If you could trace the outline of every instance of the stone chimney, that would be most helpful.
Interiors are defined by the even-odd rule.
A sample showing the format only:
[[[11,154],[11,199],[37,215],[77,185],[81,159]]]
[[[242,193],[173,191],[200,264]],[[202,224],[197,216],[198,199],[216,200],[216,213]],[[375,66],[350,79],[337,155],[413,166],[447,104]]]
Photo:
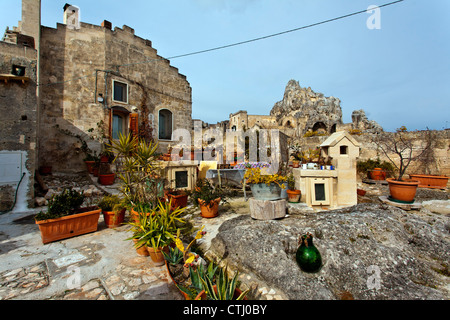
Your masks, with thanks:
[[[22,0],[22,19],[20,23],[20,34],[34,38],[34,43],[29,43],[29,46],[34,47],[37,49],[39,48],[40,36],[41,14],[41,0]]]
[[[63,9],[64,9],[64,13],[63,22],[69,29],[80,29],[80,8],[76,6],[71,5],[67,3],[66,3]]]
[[[112,23],[106,20],[104,20],[101,24],[101,26],[107,29],[111,30],[112,28]]]

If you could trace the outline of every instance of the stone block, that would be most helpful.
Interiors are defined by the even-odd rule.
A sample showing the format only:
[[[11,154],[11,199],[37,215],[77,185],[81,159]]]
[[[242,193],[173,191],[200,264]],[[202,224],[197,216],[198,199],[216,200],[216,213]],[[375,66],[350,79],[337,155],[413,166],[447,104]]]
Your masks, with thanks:
[[[252,219],[261,220],[272,220],[286,217],[286,200],[267,201],[263,200],[258,200],[254,198],[250,198],[249,202],[250,206],[250,211]]]

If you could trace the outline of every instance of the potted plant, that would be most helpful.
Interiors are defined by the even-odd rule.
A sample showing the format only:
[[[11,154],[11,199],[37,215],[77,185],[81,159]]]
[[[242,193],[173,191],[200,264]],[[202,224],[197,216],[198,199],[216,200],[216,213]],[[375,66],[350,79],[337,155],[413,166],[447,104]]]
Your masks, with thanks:
[[[84,159],[87,169],[90,174],[94,174],[94,164],[95,164],[98,157],[95,151],[93,152],[92,153],[89,149],[87,152],[86,150],[86,156]]]
[[[181,190],[177,190],[169,189],[165,191],[166,200],[172,203],[172,207],[173,209],[180,208],[185,208],[187,205],[188,199],[188,195],[185,191]]]
[[[204,225],[197,233],[194,239],[185,247],[180,237],[180,229],[178,230],[175,242],[175,247],[169,247],[168,252],[163,252],[166,261],[166,267],[169,275],[186,300],[194,299],[203,288],[202,285],[198,286],[199,281],[197,275],[193,271],[199,269],[201,275],[203,272],[203,264],[198,262],[199,255],[190,251],[191,247],[195,244],[198,239],[201,239],[206,232],[203,231]],[[193,290],[194,287],[198,290]]]
[[[288,201],[291,203],[297,203],[300,201],[301,195],[301,191],[296,189],[295,186],[295,180],[293,174],[290,174],[288,177],[287,181],[288,183],[288,188],[287,192],[288,196]]]
[[[107,150],[105,150],[101,152],[99,156],[100,158],[100,162],[103,163],[109,163],[113,161],[114,159],[114,155],[110,152]]]
[[[108,185],[113,185],[115,181],[115,173],[112,172],[111,168],[111,164],[108,162],[101,162],[100,160],[98,175],[98,181],[101,185],[110,186]]]
[[[292,145],[288,148],[291,150],[291,154],[290,155],[292,158],[292,167],[295,168],[299,168],[300,164],[302,160],[302,156],[301,147],[297,144],[293,145]]]
[[[123,223],[125,216],[126,209],[122,200],[116,195],[107,195],[102,198],[98,205],[102,211],[104,218],[105,223],[108,228],[117,228]]]
[[[307,164],[307,169],[312,169],[317,168],[317,162],[319,161],[320,155],[320,149],[316,148],[315,149],[309,148],[308,150],[304,151],[302,151],[302,163]]]
[[[192,200],[194,204],[200,206],[201,212],[201,216],[204,218],[213,218],[218,216],[218,210],[220,201],[225,201],[225,195],[220,187],[216,187],[212,186],[208,179],[199,179],[197,183],[196,187],[191,196]]]
[[[389,162],[385,161],[381,161],[379,157],[376,160],[370,159],[359,161],[357,163],[357,173],[367,174],[367,178],[373,180],[386,180],[386,178],[391,176],[394,171],[395,173],[395,167]]]
[[[418,185],[419,185],[419,181],[411,179],[405,179],[404,176],[407,169],[411,162],[421,157],[424,153],[428,151],[431,145],[431,139],[426,140],[422,144],[417,145],[415,137],[403,126],[391,134],[384,132],[377,135],[374,141],[391,163],[396,167],[398,174],[396,178],[388,178],[387,181],[389,185],[390,193],[389,199],[401,203],[413,203]],[[395,161],[395,155],[399,161]]]
[[[213,279],[208,278],[210,277],[200,278],[205,290],[201,291],[196,298],[196,300],[246,300],[245,297],[251,289],[248,289],[243,292],[237,288],[237,279],[240,272],[236,272],[233,278],[230,280],[228,276],[227,267],[225,269],[219,268],[219,274]]]
[[[279,200],[281,197],[281,189],[285,187],[281,184],[286,181],[286,177],[282,176],[278,174],[265,174],[264,171],[259,168],[252,168],[246,170],[244,177],[245,183],[250,185],[253,197],[258,200]]]
[[[162,253],[163,251],[167,252],[169,245],[175,241],[175,236],[178,232],[177,223],[184,224],[185,222],[180,216],[184,210],[183,209],[171,210],[171,206],[170,203],[162,204],[160,201],[157,208],[152,208],[151,214],[139,214],[139,222],[130,222],[134,229],[134,234],[129,240],[135,239],[135,247],[139,248],[143,246],[147,247],[150,256],[155,265],[160,266],[164,264],[164,257]]]
[[[35,216],[36,223],[39,227],[41,233],[41,237],[44,244],[96,231],[98,226],[98,221],[101,210],[97,207],[81,207],[84,201],[85,197],[83,192],[78,192],[71,189],[65,189],[61,194],[55,195],[49,200],[48,208],[46,214],[42,211]]]
[[[132,226],[131,230],[133,235],[129,238],[126,240],[131,240],[133,241],[136,252],[139,256],[149,256],[149,253],[145,244],[145,242],[139,240],[146,234],[146,230],[142,226],[146,224],[147,222],[147,215],[142,214],[138,214],[136,220],[133,219],[132,222],[128,222],[127,224]]]

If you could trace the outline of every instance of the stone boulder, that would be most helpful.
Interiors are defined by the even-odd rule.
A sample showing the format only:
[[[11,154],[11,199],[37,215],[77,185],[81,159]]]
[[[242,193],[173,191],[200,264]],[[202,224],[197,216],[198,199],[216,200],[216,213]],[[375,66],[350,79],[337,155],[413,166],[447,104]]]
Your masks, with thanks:
[[[255,221],[248,215],[241,215],[226,221],[221,225],[209,249],[216,258],[223,259],[233,268],[239,269],[241,273],[254,274],[269,287],[281,291],[289,299],[297,300],[310,299],[326,300],[343,299],[378,300],[389,299],[399,300],[408,299],[449,299],[450,236],[448,226],[449,216],[433,214],[429,212],[406,212],[400,209],[382,204],[364,204],[344,209],[304,215],[290,214],[286,219],[267,221]],[[301,271],[295,260],[299,237],[308,232],[314,234],[314,243],[322,255],[323,267],[317,274],[309,274]]]

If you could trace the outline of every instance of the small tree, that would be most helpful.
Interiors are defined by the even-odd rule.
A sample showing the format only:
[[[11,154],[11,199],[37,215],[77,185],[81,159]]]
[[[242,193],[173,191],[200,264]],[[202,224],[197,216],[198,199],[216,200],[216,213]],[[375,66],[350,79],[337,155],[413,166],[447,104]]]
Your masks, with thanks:
[[[380,148],[382,152],[397,169],[398,175],[396,180],[401,181],[409,165],[414,161],[420,158],[431,149],[432,140],[428,137],[432,134],[428,128],[426,132],[428,138],[424,140],[421,140],[416,147],[414,143],[416,140],[412,134],[408,132],[405,126],[400,127],[402,128],[397,129],[395,133],[390,133],[384,132],[377,134],[373,141]],[[394,155],[398,156],[399,160],[395,162]]]

